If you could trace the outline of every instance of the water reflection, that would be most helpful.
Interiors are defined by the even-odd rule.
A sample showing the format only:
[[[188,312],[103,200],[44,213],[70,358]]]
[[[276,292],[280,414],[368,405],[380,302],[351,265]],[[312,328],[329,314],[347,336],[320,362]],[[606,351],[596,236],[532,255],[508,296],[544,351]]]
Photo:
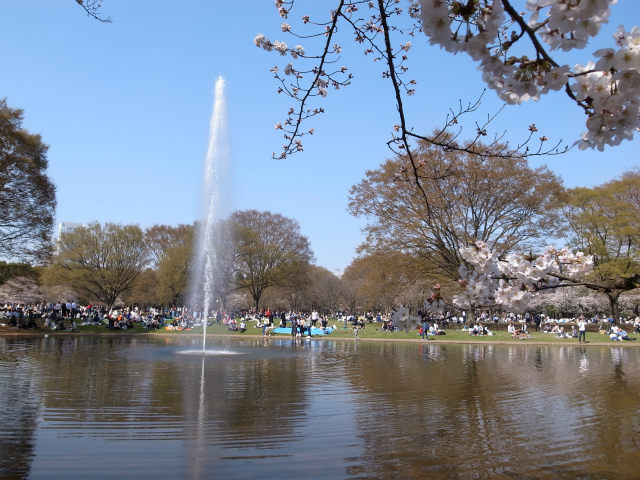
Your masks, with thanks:
[[[638,349],[563,346],[402,344],[290,339],[212,340],[207,347],[227,354],[200,356],[178,355],[194,346],[191,338],[60,337],[44,339],[0,338],[1,452],[0,477],[5,478],[193,478],[543,478],[633,478],[640,464],[637,458],[640,404],[639,353]]]

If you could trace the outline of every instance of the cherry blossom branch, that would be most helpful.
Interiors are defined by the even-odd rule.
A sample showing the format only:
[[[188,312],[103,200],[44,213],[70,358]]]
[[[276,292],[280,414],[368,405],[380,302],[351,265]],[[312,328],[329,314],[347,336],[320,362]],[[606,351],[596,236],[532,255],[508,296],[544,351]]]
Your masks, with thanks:
[[[102,6],[100,2],[102,0],[75,0],[86,12],[88,16],[92,17],[97,20],[104,23],[111,23],[112,21],[110,17],[104,18],[100,16],[99,10]]]
[[[609,16],[609,6],[616,0],[601,0],[597,2],[568,2],[564,0],[528,0],[526,7],[533,12],[528,22],[512,5],[511,0],[418,0],[409,7],[409,16],[418,23],[408,28],[389,22],[392,16],[399,18],[398,0],[341,0],[327,24],[312,22],[306,15],[302,23],[325,27],[324,35],[328,37],[321,55],[302,57],[319,59],[319,66],[305,72],[297,71],[289,63],[284,74],[294,75],[295,81],[290,87],[274,70],[282,86],[279,90],[301,101],[301,108],[290,110],[288,119],[275,127],[285,130],[286,143],[278,159],[303,150],[300,138],[314,130],[303,131],[300,124],[309,118],[325,111],[321,108],[310,109],[306,106],[312,96],[325,96],[329,83],[337,88],[348,85],[352,77],[350,72],[344,81],[335,76],[346,73],[346,66],[330,73],[323,72],[331,54],[339,55],[341,48],[332,44],[340,20],[351,27],[358,43],[367,42],[366,54],[378,52],[374,60],[382,60],[388,65],[382,76],[391,79],[398,110],[397,134],[386,144],[395,154],[409,157],[415,182],[421,174],[415,163],[410,146],[411,140],[421,140],[440,147],[445,151],[457,151],[475,155],[523,158],[535,155],[562,154],[571,148],[559,141],[549,148],[546,135],[541,135],[539,148],[530,149],[537,128],[533,124],[525,140],[512,146],[503,141],[506,133],[492,135],[494,140],[487,145],[488,127],[497,115],[488,115],[486,121],[476,125],[473,137],[465,142],[457,142],[463,128],[458,125],[462,116],[475,111],[479,102],[450,116],[434,135],[426,135],[413,131],[405,112],[404,95],[413,95],[415,80],[405,83],[401,78],[409,69],[404,65],[408,55],[399,52],[411,48],[411,42],[404,43],[398,52],[393,50],[392,32],[414,36],[419,29],[428,36],[429,42],[452,53],[465,52],[478,62],[484,80],[506,103],[515,104],[538,99],[546,93],[562,89],[588,115],[587,130],[576,144],[582,149],[590,147],[602,150],[607,145],[616,145],[632,136],[640,127],[640,67],[637,60],[640,48],[640,28],[627,32],[621,27],[615,37],[620,50],[606,49],[596,52],[598,62],[572,68],[559,65],[541,40],[553,49],[583,48]],[[527,56],[507,56],[510,47],[527,39],[533,61]],[[286,18],[293,6],[293,1],[278,0],[276,4],[282,17]],[[354,15],[365,4],[377,12],[366,21]],[[277,42],[273,44],[257,41],[257,45],[296,56]],[[506,31],[510,24],[518,24],[520,32],[507,37]],[[306,85],[301,84],[301,79],[311,72],[313,79]],[[537,20],[541,13],[547,13],[547,19]],[[479,152],[476,147],[481,139],[484,146]],[[298,38],[311,38],[319,35],[302,36],[295,33]],[[383,43],[376,38],[380,33],[383,37]],[[286,32],[294,34],[287,24]],[[455,127],[459,128],[457,133],[450,132]]]

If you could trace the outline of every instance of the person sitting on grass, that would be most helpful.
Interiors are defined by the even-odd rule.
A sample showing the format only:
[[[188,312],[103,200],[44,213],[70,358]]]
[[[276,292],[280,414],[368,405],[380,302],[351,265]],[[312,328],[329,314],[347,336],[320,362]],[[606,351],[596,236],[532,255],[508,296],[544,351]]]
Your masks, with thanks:
[[[508,333],[512,336],[514,336],[516,333],[516,329],[512,322],[510,322],[508,326]]]
[[[243,333],[247,330],[245,321],[242,318],[240,325],[240,332]]]
[[[627,341],[634,341],[637,339],[635,338],[630,338],[625,330],[619,329],[618,330],[618,335],[619,339]]]
[[[482,325],[476,323],[473,327],[471,331],[470,330],[470,335],[474,336],[483,335],[483,329]]]

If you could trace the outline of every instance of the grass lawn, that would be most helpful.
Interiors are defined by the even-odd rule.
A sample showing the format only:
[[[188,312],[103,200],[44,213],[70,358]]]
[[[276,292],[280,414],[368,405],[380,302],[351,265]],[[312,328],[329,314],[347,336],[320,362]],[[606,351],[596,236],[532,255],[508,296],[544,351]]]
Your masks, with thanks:
[[[455,342],[474,343],[535,343],[539,342],[557,344],[578,345],[577,338],[559,338],[554,334],[538,332],[531,332],[532,340],[525,340],[513,339],[507,331],[496,331],[493,336],[471,336],[467,331],[460,331],[450,327],[445,331],[447,335],[437,336],[429,336],[429,341],[439,343]],[[159,335],[202,335],[202,327],[197,327],[186,331],[161,329],[155,330],[145,330],[141,324],[135,324],[134,329],[120,330],[110,330],[105,326],[84,326],[78,325],[78,334],[121,335],[140,334]],[[381,324],[373,323],[358,331],[358,337],[362,340],[393,341],[423,341],[417,330],[409,331],[385,332],[381,330]],[[207,327],[207,335],[252,336],[262,334],[262,328],[255,328],[255,322],[249,321],[247,332],[230,331],[227,327],[214,325]],[[355,339],[352,327],[343,328],[343,323],[330,322],[330,326],[336,324],[339,327],[326,336],[314,336],[313,339]],[[4,326],[0,331],[0,335],[7,334],[21,334],[42,335],[46,334],[63,335],[73,335],[73,332],[56,332],[46,328],[42,328],[35,330],[18,330]],[[612,342],[608,336],[593,332],[586,332],[587,343],[601,343],[630,346],[635,345],[640,345],[640,341],[636,342]],[[272,334],[271,338],[292,338],[288,334]],[[633,333],[630,338],[637,337]]]

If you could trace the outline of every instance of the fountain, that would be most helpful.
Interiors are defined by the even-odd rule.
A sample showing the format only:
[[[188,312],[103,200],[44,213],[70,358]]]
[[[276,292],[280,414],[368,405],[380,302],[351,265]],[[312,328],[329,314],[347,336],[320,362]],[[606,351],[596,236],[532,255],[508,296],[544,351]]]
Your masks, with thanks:
[[[191,304],[201,306],[200,310],[203,329],[203,355],[206,351],[206,332],[208,319],[211,312],[215,285],[216,257],[216,224],[220,219],[221,203],[222,199],[221,190],[221,180],[228,166],[229,152],[226,130],[226,107],[224,94],[225,84],[225,79],[221,75],[216,81],[214,91],[214,101],[209,130],[209,142],[204,166],[201,203],[201,211],[197,229],[191,282]]]

